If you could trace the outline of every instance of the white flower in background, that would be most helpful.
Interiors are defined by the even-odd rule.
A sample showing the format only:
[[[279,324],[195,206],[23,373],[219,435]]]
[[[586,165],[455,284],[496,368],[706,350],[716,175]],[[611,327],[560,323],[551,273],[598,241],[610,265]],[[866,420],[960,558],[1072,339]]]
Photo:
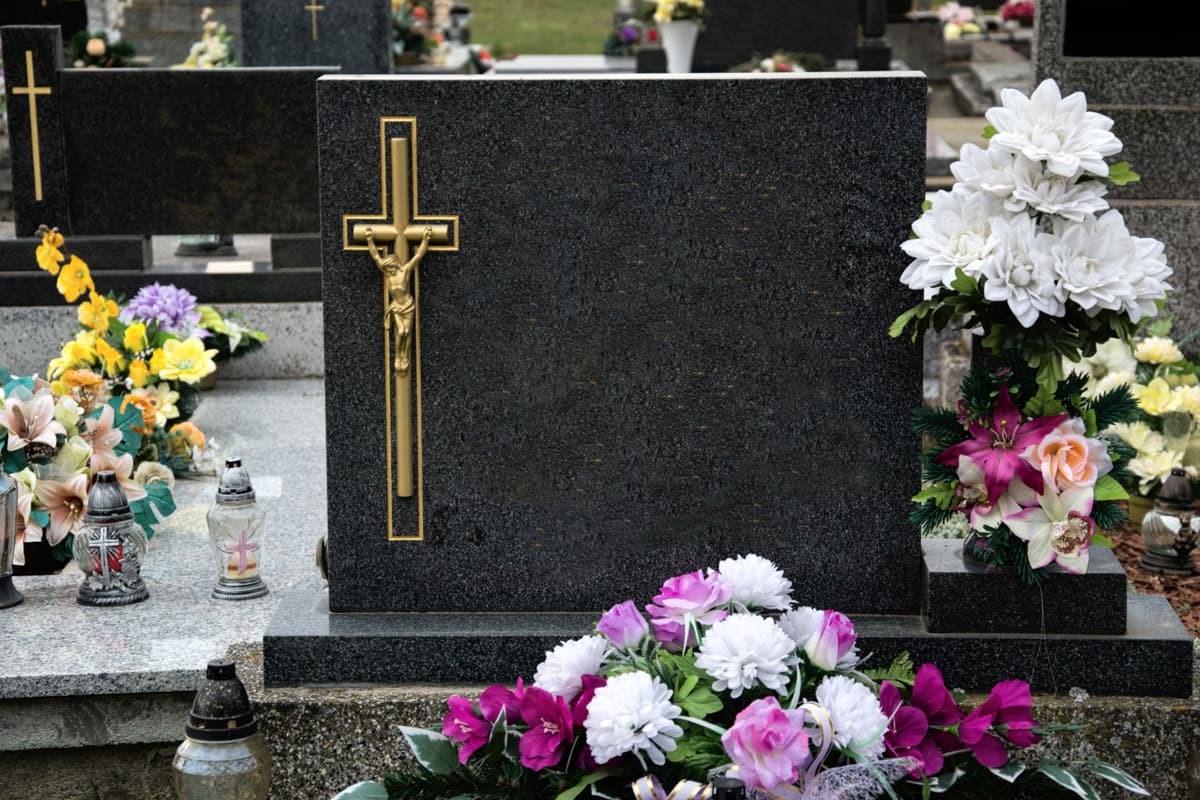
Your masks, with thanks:
[[[1171,364],[1183,360],[1184,356],[1178,347],[1169,337],[1148,337],[1138,342],[1134,351],[1134,357],[1137,361],[1154,364]]]
[[[820,627],[824,619],[824,611],[810,607],[804,606],[788,611],[778,619],[777,624],[794,643],[797,648],[803,647],[805,644]]]
[[[950,192],[940,191],[934,196],[931,208],[914,223],[913,230],[917,237],[903,243],[902,248],[913,260],[901,276],[901,281],[913,289],[924,289],[926,298],[934,296],[944,287],[949,288],[956,277],[956,270],[960,269],[970,277],[979,278],[985,261],[998,249],[999,241],[993,230],[993,217],[1002,210],[1001,200],[989,195],[960,187]]]
[[[1182,466],[1183,453],[1177,451],[1165,450],[1158,453],[1140,453],[1130,461],[1127,468],[1139,478],[1139,490],[1146,495],[1156,481],[1163,481],[1170,475],[1173,468]],[[1195,478],[1194,469],[1189,468],[1191,476]]]
[[[1081,358],[1078,362],[1064,361],[1064,373],[1074,372],[1087,376],[1088,380],[1087,395],[1096,396],[1122,385],[1132,385],[1135,381],[1134,373],[1137,367],[1137,362],[1128,344],[1122,338],[1114,337],[1098,345],[1096,351],[1092,356]]]
[[[623,755],[633,753],[641,760],[643,752],[655,765],[665,764],[665,753],[676,750],[676,739],[683,735],[683,729],[673,721],[681,714],[681,709],[670,702],[673,691],[656,677],[639,671],[618,675],[609,679],[606,685],[597,689],[588,707],[584,724],[587,742],[596,761],[601,764]]]
[[[1200,417],[1200,386],[1179,386],[1173,390],[1173,394],[1176,395],[1178,407],[1192,416],[1194,419]]]
[[[1019,155],[1014,166],[1012,198],[1006,205],[1006,209],[1016,212],[1030,208],[1039,213],[1058,216],[1078,223],[1110,207],[1104,197],[1108,187],[1100,181],[1090,180],[1079,182],[1049,173],[1038,163]]]
[[[721,560],[717,569],[722,583],[733,585],[732,601],[746,609],[754,608],[776,610],[786,610],[792,606],[792,583],[772,561],[754,554]]]
[[[834,743],[855,756],[868,760],[879,760],[884,750],[883,738],[890,721],[883,712],[875,695],[870,689],[846,676],[834,675],[825,678],[816,689],[816,701],[831,715]]]
[[[553,650],[546,653],[546,659],[536,668],[534,685],[571,702],[582,692],[581,679],[583,675],[598,675],[608,648],[608,640],[602,636],[593,635],[562,643]]]
[[[738,698],[743,691],[759,684],[782,695],[786,691],[792,668],[798,662],[795,654],[796,644],[773,620],[753,614],[733,614],[712,626],[706,634],[695,664],[715,679],[713,688],[718,691],[730,690],[732,698]]]
[[[1092,396],[1098,396],[1104,394],[1122,386],[1131,387],[1135,384],[1136,378],[1133,372],[1120,371],[1109,373],[1095,383],[1088,393]]]
[[[1039,246],[1045,248],[1048,242],[1037,236],[1034,220],[1025,214],[1007,219],[993,219],[993,229],[1001,245],[983,266],[984,297],[990,302],[1006,302],[1021,326],[1028,328],[1034,325],[1039,315],[1062,316],[1065,312],[1065,307],[1050,260],[1045,253],[1037,252]]]
[[[1165,447],[1165,441],[1163,435],[1154,431],[1146,422],[1135,422],[1131,423],[1117,423],[1109,427],[1105,432],[1106,434],[1116,436],[1128,444],[1140,453],[1161,453]]]
[[[1086,98],[1080,91],[1063,98],[1056,82],[1049,79],[1042,82],[1029,98],[1015,89],[1004,89],[1001,93],[1001,106],[987,110],[986,117],[997,133],[989,140],[989,147],[1023,155],[1032,161],[1045,162],[1049,171],[1069,179],[1077,178],[1086,173],[1098,176],[1108,176],[1108,166],[1103,158],[1119,153],[1124,145],[1111,131],[1113,120],[1107,116],[1087,111]]]
[[[971,143],[965,143],[960,150],[960,160],[952,163],[950,168],[959,185],[994,196],[1006,201],[1015,189],[1014,161],[1016,157],[1011,153],[993,149],[985,150]],[[1019,211],[1021,207],[1008,210]]]
[[[1055,225],[1055,232],[1039,234],[1035,248],[1038,264],[1056,275],[1062,295],[1093,317],[1103,309],[1119,311],[1135,298],[1123,255],[1129,251],[1129,236],[1119,216],[1107,214],[1100,218],[1090,217],[1081,222],[1061,221]]]

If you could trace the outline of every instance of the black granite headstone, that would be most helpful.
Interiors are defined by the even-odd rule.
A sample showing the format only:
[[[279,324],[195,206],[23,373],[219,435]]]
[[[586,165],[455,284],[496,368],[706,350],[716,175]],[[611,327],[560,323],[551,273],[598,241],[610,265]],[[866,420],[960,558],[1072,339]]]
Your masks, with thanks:
[[[247,66],[338,66],[348,73],[389,73],[392,65],[392,21],[390,0],[241,0],[241,15],[243,59]]]
[[[755,56],[766,57],[778,50],[818,54],[829,62],[855,57],[859,19],[858,3],[853,0],[708,0],[706,5],[710,12],[697,42],[692,68],[698,72],[722,72]]]
[[[1148,13],[1144,4],[1133,0],[1066,0],[1062,37],[1063,55],[1069,57],[1106,57],[1175,58],[1200,56],[1200,37],[1186,25],[1165,24],[1161,14]]]

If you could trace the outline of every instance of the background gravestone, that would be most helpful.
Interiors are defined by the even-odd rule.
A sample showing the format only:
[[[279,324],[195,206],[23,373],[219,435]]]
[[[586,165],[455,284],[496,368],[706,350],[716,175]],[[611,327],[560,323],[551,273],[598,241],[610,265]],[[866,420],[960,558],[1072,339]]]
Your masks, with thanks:
[[[1056,78],[1064,93],[1084,91],[1092,109],[1115,119],[1114,131],[1126,146],[1120,157],[1142,176],[1141,182],[1110,190],[1112,205],[1123,213],[1133,234],[1164,240],[1168,262],[1176,269],[1172,282],[1176,290],[1167,310],[1176,316],[1175,331],[1181,335],[1200,324],[1200,310],[1195,301],[1200,294],[1200,41],[1183,26],[1166,25],[1136,0],[1039,0],[1037,11],[1034,63],[1038,80]]]
[[[241,0],[241,26],[244,63],[248,66],[338,66],[349,73],[386,73],[391,71],[392,55],[392,18],[390,0]]]
[[[709,0],[707,6],[710,12],[696,45],[693,67],[696,72],[722,72],[755,56],[766,57],[778,50],[819,54],[832,64],[834,60],[854,58],[857,41],[858,3],[847,0]]]

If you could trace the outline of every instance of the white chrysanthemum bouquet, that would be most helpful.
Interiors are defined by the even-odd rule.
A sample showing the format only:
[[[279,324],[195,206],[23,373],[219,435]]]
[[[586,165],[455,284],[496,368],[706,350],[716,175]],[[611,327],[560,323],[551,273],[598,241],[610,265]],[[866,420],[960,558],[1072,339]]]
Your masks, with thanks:
[[[559,644],[535,670],[533,684],[491,685],[477,699],[451,696],[440,732],[402,727],[418,767],[386,776],[387,795],[398,799],[505,798],[524,800],[571,800],[584,797],[659,800],[709,797],[743,785],[749,797],[816,800],[926,797],[951,785],[990,789],[995,797],[1033,787],[1096,797],[1089,780],[1104,779],[1145,795],[1139,783],[1115,767],[1098,761],[1080,762],[1078,772],[1060,760],[1026,768],[1009,760],[1010,752],[1035,744],[1047,730],[1034,723],[1029,684],[1018,680],[1000,682],[974,709],[964,709],[932,663],[914,669],[905,653],[884,670],[862,670],[855,627],[842,613],[795,605],[791,582],[768,559],[749,554],[667,580],[652,601],[640,609],[631,599],[614,606],[596,623],[595,634]],[[359,784],[338,798],[379,797],[379,784]]]
[[[923,301],[897,318],[890,331],[894,337],[911,328],[914,338],[923,331],[955,325],[982,331],[982,344],[994,354],[1018,351],[1025,362],[1038,370],[1038,385],[1050,392],[1064,377],[1062,362],[1094,355],[1096,346],[1115,336],[1128,340],[1139,322],[1156,314],[1166,300],[1170,274],[1160,241],[1131,235],[1120,212],[1109,208],[1106,196],[1109,184],[1123,185],[1139,179],[1126,162],[1111,164],[1106,160],[1122,151],[1122,143],[1112,132],[1113,119],[1088,110],[1082,92],[1063,98],[1055,81],[1046,80],[1028,97],[1012,88],[1002,91],[1002,106],[988,110],[987,150],[967,144],[951,169],[958,181],[950,192],[939,191],[913,226],[915,236],[902,246],[912,260],[900,279],[907,285],[924,293]]]

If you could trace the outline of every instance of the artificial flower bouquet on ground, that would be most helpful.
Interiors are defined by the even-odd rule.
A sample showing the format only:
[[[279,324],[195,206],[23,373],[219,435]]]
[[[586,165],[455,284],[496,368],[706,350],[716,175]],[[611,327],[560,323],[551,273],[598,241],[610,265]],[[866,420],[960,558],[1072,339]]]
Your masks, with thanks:
[[[1029,684],[1017,680],[1000,682],[975,708],[964,707],[932,663],[915,670],[905,655],[881,669],[863,669],[851,620],[835,611],[795,606],[791,582],[767,559],[750,555],[722,560],[717,570],[700,570],[668,579],[643,612],[631,599],[612,607],[597,623],[596,634],[560,644],[537,667],[532,684],[492,685],[476,700],[452,696],[440,731],[402,728],[418,767],[386,776],[387,795],[398,800],[449,800],[453,798],[520,798],[524,800],[573,800],[577,798],[701,798],[716,775],[738,777],[755,797],[824,800],[879,797],[906,798],[971,791],[971,797],[1014,797],[1031,790],[1044,797],[1097,797],[1093,783],[1108,780],[1140,796],[1148,794],[1138,782],[1114,766],[1099,761],[1019,763],[1010,756],[1051,733],[1034,722]],[[362,785],[361,796],[381,796],[382,787]]]

